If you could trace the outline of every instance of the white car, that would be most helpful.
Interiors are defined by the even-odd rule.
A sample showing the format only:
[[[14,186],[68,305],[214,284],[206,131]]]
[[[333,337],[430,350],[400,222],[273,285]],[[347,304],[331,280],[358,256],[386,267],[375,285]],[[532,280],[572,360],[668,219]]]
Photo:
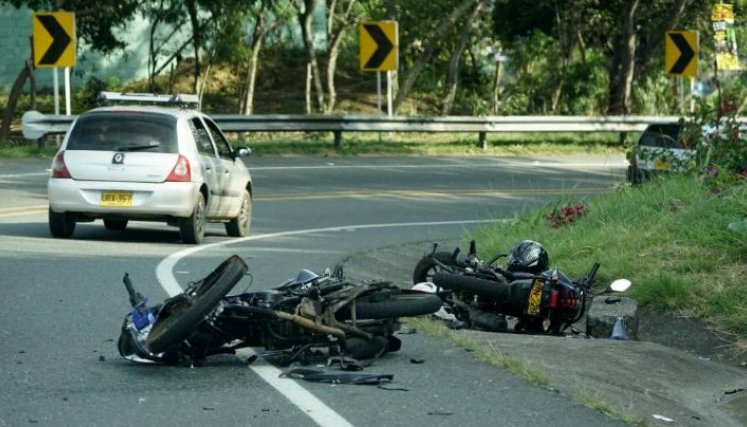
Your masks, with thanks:
[[[68,131],[53,161],[48,186],[50,231],[54,237],[67,238],[72,236],[77,222],[90,222],[101,218],[107,230],[125,230],[129,220],[162,221],[178,227],[182,241],[191,244],[200,243],[204,236],[206,222],[224,222],[228,236],[242,237],[249,234],[252,214],[252,182],[250,174],[240,157],[251,154],[248,148],[232,149],[218,126],[205,114],[189,109],[146,106],[114,106],[94,109],[79,116]]]
[[[681,127],[679,123],[655,123],[648,126],[640,136],[629,160],[630,164],[627,173],[627,180],[633,183],[638,183],[657,174],[665,172],[679,172],[684,171],[689,163],[695,160],[696,150],[692,147],[686,147],[681,138]]]

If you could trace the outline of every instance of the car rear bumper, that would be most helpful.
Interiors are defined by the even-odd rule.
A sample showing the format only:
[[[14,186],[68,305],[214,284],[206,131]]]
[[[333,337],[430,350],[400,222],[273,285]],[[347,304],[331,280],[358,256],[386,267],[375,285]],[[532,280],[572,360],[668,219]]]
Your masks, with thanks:
[[[112,182],[82,181],[70,179],[61,179],[51,178],[48,182],[48,193],[50,209],[57,213],[72,212],[83,214],[92,217],[119,216],[133,218],[151,218],[188,217],[194,209],[199,188],[199,184],[190,182],[141,183],[125,182]],[[123,207],[110,207],[101,205],[101,194],[105,191],[131,192],[132,196],[131,206]]]

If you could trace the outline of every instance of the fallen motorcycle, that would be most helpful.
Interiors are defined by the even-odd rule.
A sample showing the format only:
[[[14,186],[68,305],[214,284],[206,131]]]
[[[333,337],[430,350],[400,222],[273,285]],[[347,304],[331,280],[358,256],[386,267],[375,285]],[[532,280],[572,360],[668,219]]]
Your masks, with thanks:
[[[507,316],[517,319],[512,329],[516,332],[561,334],[581,319],[589,308],[591,292],[600,263],[594,263],[589,272],[581,279],[573,280],[557,269],[548,269],[548,255],[542,246],[535,241],[525,240],[514,245],[508,254],[500,254],[485,263],[478,258],[474,240],[470,244],[470,250],[466,256],[462,256],[458,248],[447,257],[435,247],[419,261],[413,273],[415,282],[424,278],[425,282],[417,282],[413,288],[438,294],[444,302],[443,310],[469,327],[491,331],[508,331]],[[621,278],[610,286],[612,291],[621,292],[630,287],[630,282]],[[505,269],[494,263],[502,257],[507,257],[507,265]]]
[[[357,359],[367,359],[398,350],[402,342],[393,335],[399,328],[398,318],[434,313],[441,305],[441,300],[433,295],[399,288],[386,281],[353,281],[343,277],[342,267],[318,275],[309,270],[301,270],[297,276],[270,290],[227,295],[241,279],[248,275],[248,265],[235,254],[224,261],[204,278],[192,283],[181,293],[155,306],[148,306],[148,300],[135,290],[127,273],[123,279],[132,308],[124,319],[118,344],[119,353],[127,359],[138,362],[173,364],[195,364],[214,354],[235,354],[239,348],[262,347],[266,350],[259,357],[274,357],[274,361],[283,364],[304,360],[319,348],[326,348],[332,353]]]

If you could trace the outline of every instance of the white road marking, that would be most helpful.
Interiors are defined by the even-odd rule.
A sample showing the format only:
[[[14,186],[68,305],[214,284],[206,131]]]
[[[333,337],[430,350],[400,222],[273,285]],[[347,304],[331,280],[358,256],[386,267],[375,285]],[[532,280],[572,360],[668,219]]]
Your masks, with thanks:
[[[172,273],[176,264],[182,259],[197,252],[220,246],[225,246],[242,242],[316,233],[321,232],[335,232],[365,229],[445,225],[489,223],[499,221],[511,221],[506,219],[503,220],[476,220],[454,221],[419,222],[380,224],[368,224],[298,230],[283,232],[262,234],[197,246],[174,253],[170,255],[160,262],[156,269],[156,275],[161,285],[170,297],[182,293],[182,289]],[[250,366],[253,371],[285,397],[318,425],[325,427],[352,426],[347,420],[293,380],[280,378],[281,370],[259,359]]]

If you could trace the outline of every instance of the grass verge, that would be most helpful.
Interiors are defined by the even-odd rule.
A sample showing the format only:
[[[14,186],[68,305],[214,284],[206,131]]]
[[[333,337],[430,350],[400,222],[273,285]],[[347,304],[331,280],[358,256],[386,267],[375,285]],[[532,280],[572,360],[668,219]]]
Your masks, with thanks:
[[[476,358],[489,364],[506,370],[530,383],[545,386],[551,385],[551,378],[541,370],[520,359],[508,356],[497,349],[488,344],[480,343],[475,340],[448,328],[442,322],[426,317],[406,318],[407,324],[426,334],[439,338],[472,353]],[[593,393],[574,393],[573,399],[580,404],[604,413],[614,418],[632,425],[645,426],[646,422],[631,411],[619,408]]]

